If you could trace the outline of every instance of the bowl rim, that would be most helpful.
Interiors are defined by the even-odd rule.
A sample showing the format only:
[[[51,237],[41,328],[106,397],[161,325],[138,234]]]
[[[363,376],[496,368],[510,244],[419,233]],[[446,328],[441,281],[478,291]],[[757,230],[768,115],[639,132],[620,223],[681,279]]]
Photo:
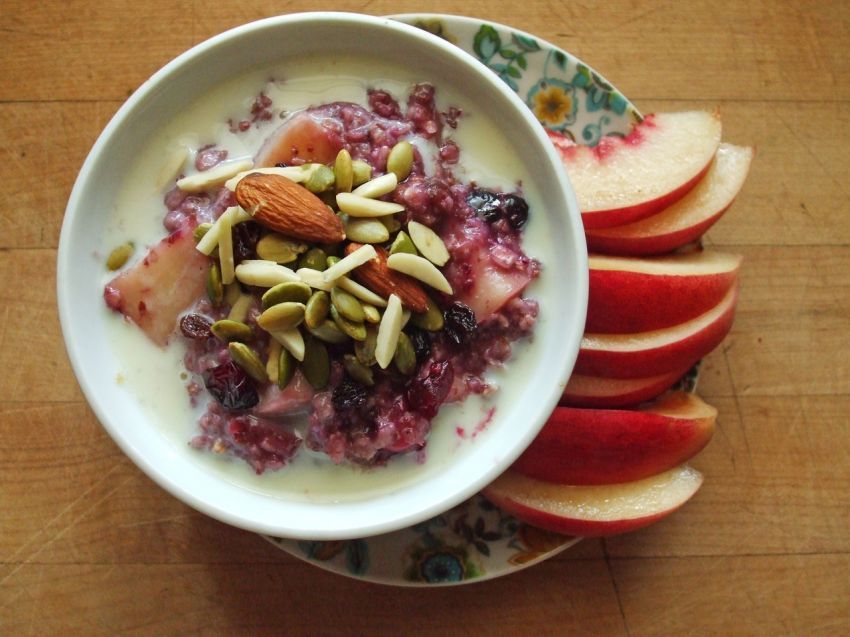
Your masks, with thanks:
[[[377,535],[409,526],[447,510],[478,492],[512,463],[536,436],[556,403],[573,367],[578,353],[588,294],[587,254],[576,200],[565,171],[542,126],[533,117],[517,95],[474,57],[434,35],[388,17],[377,17],[347,12],[306,12],[275,16],[243,24],[216,35],[192,47],[169,62],[150,77],[125,101],[101,132],[82,165],[70,195],[63,220],[57,256],[57,294],[60,323],[66,349],[73,371],[89,405],[108,434],[137,467],[168,492],[196,510],[231,525],[261,533],[300,539],[333,540]],[[180,69],[220,45],[249,33],[316,21],[354,23],[401,32],[456,59],[468,71],[488,77],[494,89],[501,93],[527,121],[547,159],[555,167],[560,193],[567,203],[566,222],[576,240],[570,251],[576,273],[574,303],[581,319],[576,333],[565,335],[568,340],[567,355],[561,363],[547,394],[537,394],[540,404],[533,421],[497,463],[447,496],[440,497],[430,504],[404,516],[338,529],[305,529],[263,521],[261,510],[252,518],[235,514],[213,499],[191,490],[158,459],[144,456],[115,422],[98,395],[98,391],[87,371],[84,355],[72,338],[73,313],[69,287],[69,276],[73,269],[72,254],[69,237],[89,181],[93,179],[92,170],[98,158],[131,113],[156,92],[159,84]],[[211,480],[222,479],[211,475]]]

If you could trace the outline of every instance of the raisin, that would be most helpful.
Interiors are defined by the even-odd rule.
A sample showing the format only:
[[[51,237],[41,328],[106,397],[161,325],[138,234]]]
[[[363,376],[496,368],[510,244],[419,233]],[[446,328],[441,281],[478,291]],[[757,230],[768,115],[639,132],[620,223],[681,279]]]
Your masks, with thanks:
[[[456,301],[444,312],[444,330],[449,339],[457,345],[461,345],[477,332],[477,324],[473,310],[462,302]]]
[[[525,199],[515,194],[508,194],[503,197],[503,209],[505,217],[512,228],[518,231],[525,224],[528,218],[528,214],[529,210],[528,205]]]
[[[411,409],[426,418],[433,418],[448,395],[454,378],[453,368],[449,361],[433,362],[428,368],[426,373],[413,379],[408,383],[405,394],[406,401]]]
[[[341,413],[355,410],[364,404],[366,400],[366,390],[362,385],[347,377],[334,389],[332,396],[332,403],[336,411]]]
[[[211,395],[225,408],[232,411],[248,409],[256,405],[259,401],[258,393],[251,380],[243,369],[231,361],[222,364],[207,370],[203,374],[204,384]]]
[[[483,189],[474,189],[467,195],[466,200],[469,206],[483,219],[489,223],[492,223],[500,219],[502,214],[500,198],[497,193]]]
[[[261,232],[261,227],[257,222],[250,221],[233,226],[233,248],[234,260],[237,265],[244,260],[257,259],[256,248]]]
[[[415,327],[408,327],[406,331],[415,351],[417,363],[421,363],[428,358],[431,352],[431,340],[429,334],[425,330]]]
[[[195,340],[203,340],[212,337],[211,326],[211,322],[202,315],[192,313],[183,316],[180,320],[179,325],[181,333],[186,337]]]

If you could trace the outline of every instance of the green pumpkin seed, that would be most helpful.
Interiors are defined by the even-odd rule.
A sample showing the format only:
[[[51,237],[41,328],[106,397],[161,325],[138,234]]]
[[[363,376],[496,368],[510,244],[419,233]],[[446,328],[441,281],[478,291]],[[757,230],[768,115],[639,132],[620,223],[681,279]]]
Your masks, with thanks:
[[[335,180],[334,171],[326,165],[319,165],[311,174],[309,178],[303,184],[306,189],[315,194],[322,193],[330,190],[334,185]]]
[[[195,227],[193,231],[193,237],[196,243],[200,241],[206,234],[212,228],[213,224],[209,222],[204,222]]]
[[[423,313],[413,313],[410,319],[410,323],[417,327],[428,331],[435,332],[441,330],[444,324],[444,320],[443,313],[433,300],[429,297],[427,310]]]
[[[341,149],[337,155],[334,164],[333,171],[335,178],[335,186],[337,192],[350,192],[353,186],[354,174],[351,155],[346,149]]]
[[[373,244],[386,242],[389,239],[390,233],[386,226],[378,219],[362,218],[349,218],[345,224],[345,232],[347,239],[360,243],[367,244]]]
[[[238,341],[243,342],[253,339],[253,333],[250,327],[244,323],[239,321],[228,319],[222,319],[212,324],[211,330],[216,337],[225,342]]]
[[[393,234],[401,229],[401,223],[396,215],[390,215],[378,218],[379,221],[384,225],[387,230],[389,234]]]
[[[326,260],[327,266],[329,268],[337,263],[341,260],[341,257],[334,255],[330,255],[332,256],[328,256]]]
[[[374,324],[380,323],[381,318],[381,314],[377,308],[371,305],[366,304],[362,304],[363,309],[365,318],[365,321]]]
[[[355,322],[348,319],[341,315],[335,306],[331,304],[330,312],[332,320],[343,333],[356,341],[363,341],[366,337],[366,328],[364,324]]]
[[[307,268],[319,271],[324,271],[327,267],[327,255],[321,248],[313,248],[304,253],[299,262],[299,268]]]
[[[327,292],[319,290],[313,293],[307,301],[305,309],[305,322],[308,328],[316,328],[326,319],[330,308],[330,298]]]
[[[330,293],[331,302],[341,316],[356,323],[362,323],[365,319],[365,314],[361,303],[355,297],[339,288],[334,286]]]
[[[303,321],[305,313],[305,306],[303,303],[291,302],[284,302],[273,306],[264,311],[257,319],[257,323],[266,331],[284,331],[296,327]]]
[[[372,166],[363,160],[353,160],[352,163],[353,178],[352,187],[358,186],[368,181],[372,178]]]
[[[228,349],[232,360],[250,376],[257,381],[263,383],[268,382],[268,375],[264,366],[256,352],[243,343],[234,341],[228,344]]]
[[[333,320],[327,319],[315,327],[307,326],[307,331],[314,336],[328,343],[337,344],[345,343],[349,340],[348,336],[342,332]]]
[[[390,248],[390,256],[399,253],[404,253],[417,255],[418,253],[414,244],[406,232],[402,231],[397,235]]]
[[[367,330],[366,338],[362,341],[358,341],[354,343],[354,351],[357,358],[360,363],[368,367],[374,366],[377,362],[375,356],[375,352],[377,340],[377,329],[371,328]]]
[[[296,367],[296,361],[290,352],[286,348],[281,348],[278,358],[278,372],[277,383],[279,388],[284,389],[290,382],[294,374]]]
[[[416,356],[414,348],[408,336],[403,331],[399,335],[395,352],[393,358],[395,364],[398,371],[404,375],[410,375],[416,370]]]
[[[222,302],[224,298],[224,288],[221,277],[221,272],[218,263],[214,262],[211,265],[207,275],[206,286],[207,295],[213,306],[218,307]]]
[[[343,357],[343,366],[349,376],[356,381],[366,386],[370,386],[374,385],[374,378],[372,369],[360,362],[356,356],[351,354],[345,354]]]
[[[395,173],[399,181],[402,181],[408,177],[412,169],[414,157],[413,148],[412,144],[408,141],[400,141],[391,150],[387,159],[387,171]]]
[[[328,383],[330,374],[330,362],[328,352],[326,346],[318,338],[307,338],[305,342],[305,354],[304,359],[301,364],[301,368],[304,375],[314,389],[320,390],[326,387]]]
[[[286,302],[306,303],[311,294],[311,288],[306,284],[302,282],[283,282],[271,288],[264,293],[262,297],[262,308],[265,310],[275,305]]]
[[[117,270],[124,266],[134,251],[134,244],[128,241],[114,248],[109,255],[106,261],[107,268],[111,271]]]
[[[290,263],[296,260],[300,254],[306,252],[308,248],[307,244],[291,240],[276,233],[269,233],[261,238],[258,242],[256,248],[256,252],[260,259],[277,262],[283,264]]]

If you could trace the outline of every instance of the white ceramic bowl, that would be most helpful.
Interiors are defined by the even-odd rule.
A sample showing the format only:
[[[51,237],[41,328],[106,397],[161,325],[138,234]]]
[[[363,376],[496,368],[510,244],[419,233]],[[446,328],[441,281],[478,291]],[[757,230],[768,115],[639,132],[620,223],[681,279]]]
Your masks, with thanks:
[[[386,19],[339,13],[310,13],[277,17],[242,26],[210,39],[175,59],[152,77],[121,107],[94,145],[79,174],[66,211],[58,256],[58,297],[61,322],[68,353],[80,385],[100,421],[119,446],[152,479],[187,504],[226,523],[262,533],[303,539],[344,539],[394,531],[433,516],[470,497],[507,468],[535,436],[556,403],[573,367],[583,329],[587,296],[586,249],[577,206],[563,169],[543,130],[517,96],[481,64],[448,43],[418,29]],[[269,479],[270,488],[258,487],[267,476],[243,480],[215,467],[215,463],[234,464],[192,448],[161,432],[171,426],[169,415],[150,410],[153,399],[128,383],[115,382],[126,370],[126,355],[109,345],[106,336],[120,318],[106,309],[102,296],[104,277],[103,255],[110,249],[99,229],[111,225],[121,184],[156,132],[174,120],[184,106],[226,80],[266,66],[293,64],[312,54],[404,59],[413,80],[425,80],[464,96],[467,110],[499,122],[505,132],[506,151],[515,154],[531,178],[523,187],[538,196],[526,236],[526,251],[542,259],[545,271],[532,290],[542,309],[532,343],[523,352],[522,374],[505,374],[492,421],[476,435],[443,444],[431,452],[424,464],[405,473],[400,480],[392,472],[379,490],[382,467],[366,473],[334,466],[322,497],[287,492],[285,469]],[[480,417],[466,422],[446,422],[442,412],[433,425],[445,430],[461,424],[471,433]],[[334,495],[334,479],[340,486],[340,498]],[[364,82],[374,81],[364,66]],[[165,209],[154,212],[157,224]],[[195,423],[184,423],[187,433]]]

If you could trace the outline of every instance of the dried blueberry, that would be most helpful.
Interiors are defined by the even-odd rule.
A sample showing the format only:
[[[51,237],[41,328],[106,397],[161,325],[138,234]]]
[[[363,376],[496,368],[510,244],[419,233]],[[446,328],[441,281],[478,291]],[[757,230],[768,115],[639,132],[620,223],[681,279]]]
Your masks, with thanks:
[[[470,307],[461,302],[455,301],[444,313],[444,331],[451,341],[458,345],[467,341],[477,330],[477,324],[474,312]]]
[[[196,340],[203,340],[212,337],[211,326],[211,322],[202,315],[192,313],[183,316],[180,320],[179,325],[181,332],[185,337]]]
[[[483,219],[489,223],[497,221],[501,216],[501,202],[497,193],[483,189],[474,189],[469,192],[466,199],[469,206]]]
[[[525,224],[528,218],[528,214],[529,210],[528,205],[525,199],[515,194],[508,194],[503,196],[503,209],[505,217],[512,228],[518,230]]]
[[[362,385],[347,377],[334,389],[332,396],[332,404],[337,412],[346,412],[354,410],[358,408],[364,404],[366,400],[366,390]]]
[[[454,378],[453,367],[449,361],[433,362],[428,368],[426,373],[413,379],[408,383],[405,395],[406,400],[411,410],[419,412],[422,416],[430,419],[435,416],[440,406],[446,400]]]
[[[256,247],[260,237],[261,231],[261,227],[257,222],[250,221],[238,224],[233,227],[233,250],[235,263],[238,264],[245,260],[257,258],[256,251]]]
[[[425,360],[427,359],[431,352],[431,339],[428,332],[422,329],[415,327],[407,327],[406,331],[413,346],[416,356],[417,363],[421,364]]]
[[[222,406],[229,410],[244,410],[255,406],[259,401],[259,396],[251,380],[243,369],[231,361],[222,364],[207,370],[203,374],[203,380],[208,391]]]

